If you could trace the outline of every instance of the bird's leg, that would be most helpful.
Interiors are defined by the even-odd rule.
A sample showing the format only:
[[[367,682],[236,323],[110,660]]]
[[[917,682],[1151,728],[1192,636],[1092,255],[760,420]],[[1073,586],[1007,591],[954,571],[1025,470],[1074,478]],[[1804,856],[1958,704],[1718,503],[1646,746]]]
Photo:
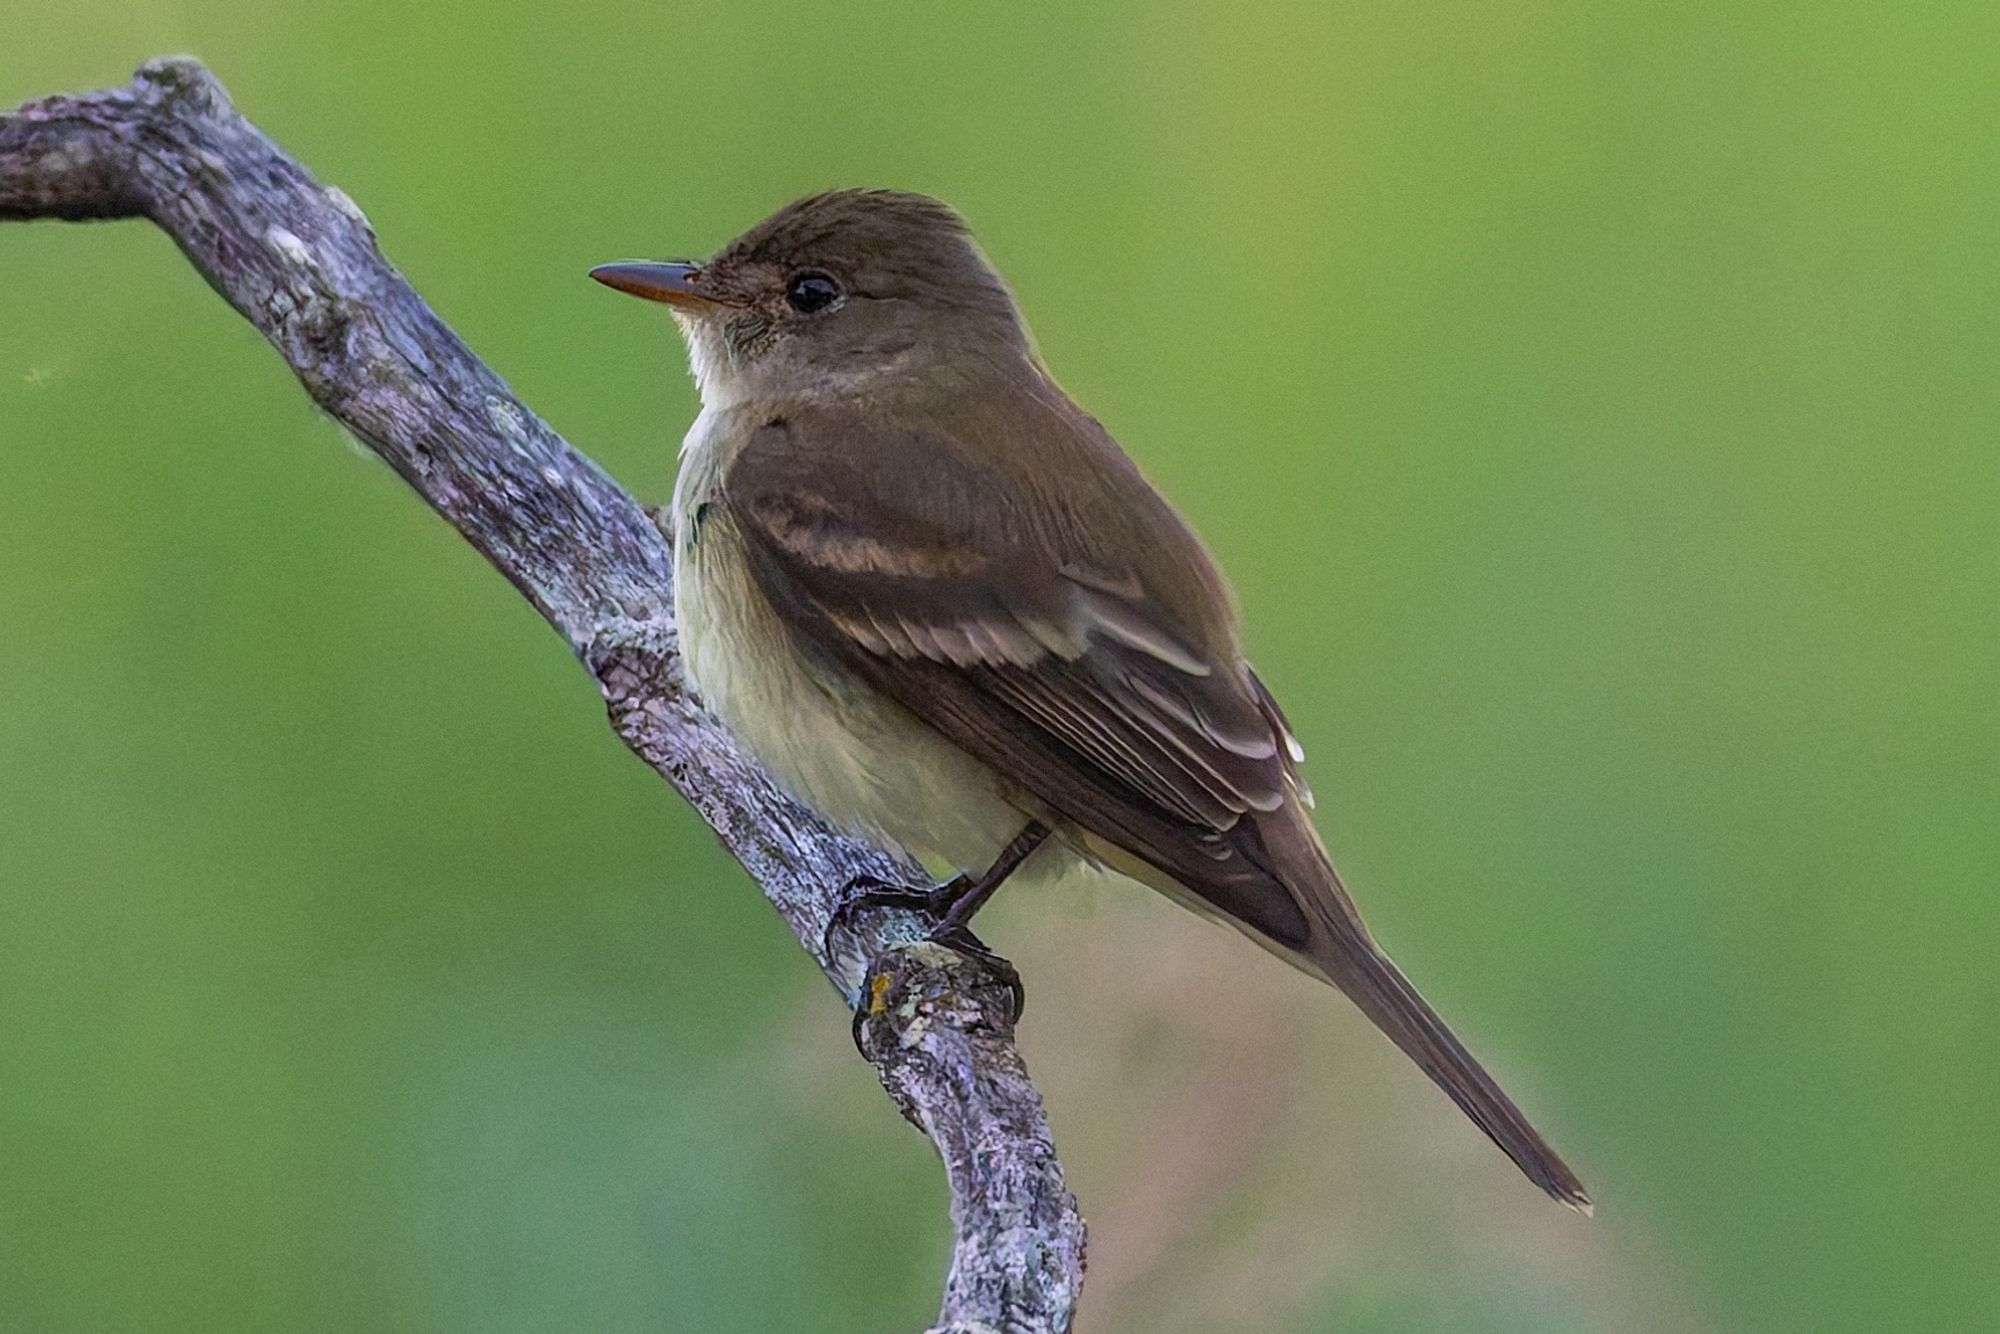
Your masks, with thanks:
[[[944,909],[938,926],[932,934],[934,939],[966,929],[971,919],[1005,881],[1047,838],[1049,830],[1038,821],[1030,821],[1002,851],[986,872],[976,881],[969,881],[962,875],[933,890],[933,908],[941,902]]]
[[[836,918],[868,906],[893,907],[921,911],[939,920],[931,935],[934,939],[967,929],[971,918],[1005,881],[1048,836],[1049,830],[1038,821],[1030,821],[977,880],[962,874],[928,889],[890,884],[870,878],[859,878],[848,886],[856,891],[836,911]]]
[[[1002,975],[1013,994],[1013,1017],[1017,1022],[1025,1006],[1025,991],[1018,974],[1011,964],[986,948],[969,929],[969,921],[1007,879],[1048,837],[1049,829],[1038,821],[1030,821],[977,880],[962,874],[927,890],[867,880],[849,886],[860,891],[849,896],[834,913],[825,933],[829,956],[836,930],[854,911],[871,906],[915,909],[938,919],[928,936],[933,941],[983,963]]]

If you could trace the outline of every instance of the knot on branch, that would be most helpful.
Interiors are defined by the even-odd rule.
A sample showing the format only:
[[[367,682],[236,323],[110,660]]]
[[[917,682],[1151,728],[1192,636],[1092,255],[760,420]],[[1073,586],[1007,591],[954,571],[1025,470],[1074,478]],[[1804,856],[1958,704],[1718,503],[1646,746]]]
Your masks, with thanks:
[[[359,309],[328,277],[314,248],[289,228],[275,222],[265,229],[263,240],[282,265],[280,280],[272,286],[266,304],[272,325],[271,337],[284,349],[317,400],[327,405],[330,395],[345,391],[340,370],[351,357],[347,341]],[[379,354],[368,361],[372,367],[393,367],[393,362]]]
[[[134,83],[140,104],[149,108],[168,109],[191,116],[214,116],[232,114],[234,107],[224,87],[199,61],[190,56],[177,55],[159,57],[146,61],[135,73]]]
[[[944,945],[920,937],[892,947],[870,959],[861,971],[854,1029],[855,1040],[865,1058],[880,1068],[912,1058],[955,1065],[971,1042],[1012,1042],[1014,997],[1006,983],[988,966]],[[921,1125],[915,1109],[892,1083],[888,1087],[906,1117]]]
[[[581,654],[585,667],[597,681],[615,721],[624,712],[663,700],[685,698],[685,682],[679,653],[677,627],[664,614],[636,618],[620,617],[602,621]]]

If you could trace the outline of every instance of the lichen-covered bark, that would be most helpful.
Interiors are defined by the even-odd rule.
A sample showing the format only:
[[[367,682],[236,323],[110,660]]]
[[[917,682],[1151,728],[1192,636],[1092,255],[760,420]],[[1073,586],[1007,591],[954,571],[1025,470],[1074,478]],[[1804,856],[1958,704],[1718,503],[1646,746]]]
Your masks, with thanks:
[[[129,88],[35,100],[0,118],[0,220],[149,218],[175,240],[198,272],[273,344],[315,401],[384,459],[528,598],[570,645],[599,684],[617,733],[701,812],[857,1012],[856,1039],[904,1115],[934,1141],[949,1176],[956,1244],[936,1333],[1067,1331],[1082,1281],[1084,1228],[1054,1152],[1040,1100],[1014,1047],[1008,989],[989,967],[924,942],[927,921],[906,911],[872,907],[850,915],[827,938],[846,887],[858,877],[914,881],[918,868],[840,835],[783,795],[683,689],[673,617],[670,552],[643,508],[538,418],[456,337],[382,257],[363,213],[337,188],[323,185],[237,113],[218,83],[193,60],[159,59],[141,67]]]

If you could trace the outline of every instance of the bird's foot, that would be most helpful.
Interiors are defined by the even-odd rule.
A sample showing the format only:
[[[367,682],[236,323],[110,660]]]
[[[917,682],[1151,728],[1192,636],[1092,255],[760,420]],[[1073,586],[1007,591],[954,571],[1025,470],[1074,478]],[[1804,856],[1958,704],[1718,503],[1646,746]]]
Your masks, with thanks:
[[[843,901],[836,913],[836,919],[872,907],[900,909],[920,913],[942,921],[954,905],[972,888],[972,881],[961,875],[934,886],[922,887],[891,883],[869,876],[857,876],[845,885]]]
[[[971,904],[979,884],[963,874],[931,887],[912,887],[863,876],[850,881],[841,905],[834,912],[823,935],[823,947],[828,958],[835,957],[838,936],[853,933],[855,915],[870,908],[886,908],[918,913],[934,921],[925,938],[989,969],[1008,987],[1011,997],[1011,1022],[1018,1022],[1025,1009],[1025,989],[1018,970],[1007,960],[990,950],[976,937],[962,919],[961,908]],[[860,1027],[867,1015],[866,1001],[855,1010],[855,1029],[858,1043]]]

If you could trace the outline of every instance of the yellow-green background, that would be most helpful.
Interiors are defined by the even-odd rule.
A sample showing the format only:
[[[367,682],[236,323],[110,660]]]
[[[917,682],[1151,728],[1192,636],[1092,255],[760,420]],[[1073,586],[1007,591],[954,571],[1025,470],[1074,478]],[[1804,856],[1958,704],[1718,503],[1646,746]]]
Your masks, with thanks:
[[[368,211],[392,259],[529,401],[645,498],[660,498],[693,400],[667,320],[583,279],[596,261],[703,251],[793,195],[840,183],[920,188],[962,206],[1018,289],[1052,366],[1194,517],[1236,577],[1257,659],[1308,742],[1324,826],[1382,937],[1572,1156],[1601,1202],[1591,1223],[1547,1205],[1331,994],[1151,898],[998,903],[986,923],[1035,993],[1023,1035],[1096,1236],[1084,1334],[1136,1331],[1967,1331],[2000,1327],[2000,983],[2000,632],[1999,11],[1986,4],[898,5],[75,1],[11,10],[0,43],[0,101],[118,82],[153,53],[202,55],[254,119]],[[850,1054],[837,1001],[696,819],[610,736],[586,679],[507,585],[309,406],[273,355],[151,228],[136,224],[0,230],[0,1331],[914,1331],[934,1308],[947,1237],[938,1169]]]

